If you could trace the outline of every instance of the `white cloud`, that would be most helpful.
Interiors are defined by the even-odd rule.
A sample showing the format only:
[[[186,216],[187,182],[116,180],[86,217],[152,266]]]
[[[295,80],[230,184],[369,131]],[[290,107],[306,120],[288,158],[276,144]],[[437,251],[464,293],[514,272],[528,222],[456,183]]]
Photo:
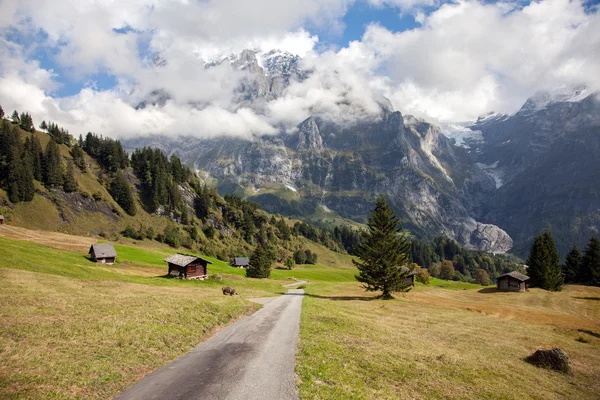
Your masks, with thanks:
[[[442,122],[472,119],[491,110],[506,112],[514,111],[536,90],[574,83],[585,83],[596,89],[600,87],[600,14],[585,12],[580,1],[546,0],[520,8],[510,3],[485,4],[471,0],[445,4],[427,15],[420,7],[435,4],[435,0],[368,0],[373,6],[397,6],[401,11],[412,10],[421,26],[404,32],[392,32],[376,24],[368,27],[362,39],[336,51],[315,52],[318,38],[304,28],[311,25],[339,29],[341,17],[353,0],[304,1],[232,0],[217,1],[157,0],[66,0],[62,1],[6,0],[0,3],[0,33],[16,29],[29,36],[41,30],[48,36],[39,45],[57,52],[56,60],[70,69],[68,73],[85,81],[94,72],[105,71],[115,76],[119,84],[111,90],[96,90],[92,84],[72,97],[54,98],[50,95],[57,86],[55,72],[41,68],[26,49],[4,39],[0,42],[0,103],[5,108],[32,112],[36,120],[55,120],[75,134],[90,131],[123,137],[151,133],[205,136],[274,133],[274,126],[293,127],[309,115],[323,115],[342,124],[379,114],[382,94],[389,98],[397,110]],[[304,56],[303,67],[315,72],[302,83],[293,83],[280,98],[261,105],[259,112],[236,103],[234,91],[244,74],[225,65],[206,69],[202,61],[247,48],[280,49]],[[134,108],[152,92],[159,89],[170,95],[165,107]],[[151,57],[157,52],[168,62],[158,69],[151,66]]]

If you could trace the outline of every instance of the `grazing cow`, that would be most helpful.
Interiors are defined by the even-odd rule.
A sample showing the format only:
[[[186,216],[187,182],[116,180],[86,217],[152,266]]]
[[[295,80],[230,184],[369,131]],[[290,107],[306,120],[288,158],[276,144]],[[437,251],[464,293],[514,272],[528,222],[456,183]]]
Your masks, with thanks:
[[[230,287],[223,287],[222,290],[224,295],[228,295],[232,296],[237,295],[236,290],[234,288]]]

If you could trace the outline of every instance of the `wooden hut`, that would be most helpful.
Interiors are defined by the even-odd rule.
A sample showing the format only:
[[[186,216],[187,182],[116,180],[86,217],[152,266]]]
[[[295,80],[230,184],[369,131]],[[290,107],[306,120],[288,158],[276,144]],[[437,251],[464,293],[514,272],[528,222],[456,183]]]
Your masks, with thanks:
[[[198,279],[203,280],[209,277],[207,268],[208,264],[212,264],[211,262],[200,257],[178,253],[166,258],[164,261],[168,263],[168,275],[175,276],[186,279]]]
[[[401,267],[402,273],[404,273],[408,272],[408,274],[405,279],[405,283],[408,284],[412,284],[410,285],[415,286],[415,277],[417,273],[416,269],[410,270],[407,266],[403,266]]]
[[[109,264],[111,265],[115,263],[117,255],[115,248],[112,244],[95,244],[91,246],[88,254],[91,256],[92,261],[97,262],[95,263]]]
[[[522,292],[528,290],[527,282],[530,278],[527,276],[516,271],[512,271],[512,272],[502,275],[497,278],[497,289],[503,291]]]
[[[0,215],[0,225],[3,225],[4,221],[4,216],[2,215]]]
[[[233,265],[238,268],[247,268],[249,265],[249,259],[246,257],[236,257],[235,256]]]

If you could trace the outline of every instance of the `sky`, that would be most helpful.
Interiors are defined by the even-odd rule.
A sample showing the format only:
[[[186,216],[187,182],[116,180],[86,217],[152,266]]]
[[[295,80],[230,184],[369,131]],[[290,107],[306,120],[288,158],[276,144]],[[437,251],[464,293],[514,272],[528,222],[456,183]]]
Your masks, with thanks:
[[[152,134],[210,137],[224,135],[247,137],[292,129],[307,116],[317,114],[347,123],[380,115],[380,100],[387,97],[395,110],[441,124],[473,120],[489,112],[513,113],[535,92],[584,84],[592,91],[600,88],[600,17],[598,1],[543,0],[536,2],[405,0],[133,0],[0,0],[0,104],[9,115],[14,109],[31,112],[35,122],[52,120],[76,135],[90,131],[121,138]],[[203,62],[248,48],[267,51],[276,48],[302,56],[302,67],[313,72],[307,80],[292,84],[281,96],[258,109],[238,102],[234,92],[245,73],[226,66],[206,69]],[[167,104],[136,109],[137,105],[158,88],[171,94]],[[166,67],[156,68],[152,62],[158,53],[167,61]]]

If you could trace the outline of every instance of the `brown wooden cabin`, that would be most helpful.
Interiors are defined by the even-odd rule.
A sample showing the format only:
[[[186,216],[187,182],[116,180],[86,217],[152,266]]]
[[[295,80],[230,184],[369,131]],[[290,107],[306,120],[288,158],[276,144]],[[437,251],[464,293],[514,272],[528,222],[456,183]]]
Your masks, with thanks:
[[[203,280],[208,278],[208,272],[207,268],[208,264],[212,264],[211,262],[200,257],[178,253],[166,258],[164,261],[168,263],[168,275],[188,279],[198,279]]]
[[[415,277],[417,273],[418,272],[414,269],[409,272],[405,279],[405,283],[408,284],[412,284],[410,285],[415,286]],[[406,266],[401,266],[402,273],[409,271],[409,268]]]
[[[249,259],[246,257],[235,257],[234,260],[233,266],[237,267],[238,268],[247,268],[249,265]]]
[[[0,215],[0,225],[3,225],[4,221],[4,216],[2,215]]]
[[[115,248],[112,244],[95,244],[91,246],[88,254],[91,256],[92,261],[97,262],[95,263],[109,264],[111,265],[115,263],[117,255]]]
[[[528,290],[527,283],[530,278],[527,276],[516,271],[513,271],[506,274],[502,275],[497,278],[497,289],[503,291],[522,292]]]

